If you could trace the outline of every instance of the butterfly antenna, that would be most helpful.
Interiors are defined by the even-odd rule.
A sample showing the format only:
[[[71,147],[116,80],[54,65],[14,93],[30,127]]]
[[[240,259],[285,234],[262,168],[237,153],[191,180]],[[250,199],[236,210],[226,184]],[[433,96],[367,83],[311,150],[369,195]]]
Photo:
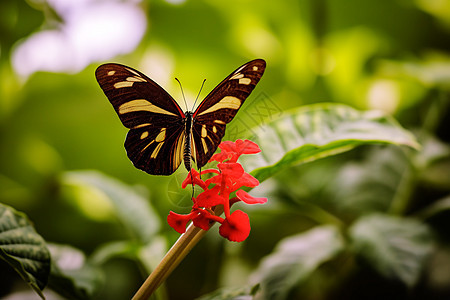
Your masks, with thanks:
[[[178,79],[179,78],[175,78],[175,79],[179,84],[183,97],[184,103],[185,101],[186,110],[188,110],[188,108],[184,93],[181,83]]]
[[[197,96],[194,103],[192,110],[193,110],[200,94],[206,80],[205,78],[202,83],[201,87]]]

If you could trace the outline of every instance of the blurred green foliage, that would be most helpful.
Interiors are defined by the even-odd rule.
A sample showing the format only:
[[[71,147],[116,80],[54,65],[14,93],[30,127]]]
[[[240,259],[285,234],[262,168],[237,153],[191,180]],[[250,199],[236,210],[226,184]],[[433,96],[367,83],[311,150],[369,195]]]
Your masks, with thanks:
[[[159,299],[190,299],[210,293],[205,299],[224,299],[252,293],[273,299],[378,299],[383,297],[402,299],[439,299],[450,298],[450,240],[449,229],[450,157],[449,110],[450,66],[450,1],[402,0],[357,1],[295,0],[277,1],[232,0],[178,1],[129,1],[148,18],[144,36],[133,52],[104,58],[138,68],[161,84],[184,107],[180,90],[173,77],[180,78],[191,106],[203,79],[207,78],[202,97],[239,65],[254,58],[264,58],[267,62],[266,73],[233,122],[228,125],[226,139],[247,138],[271,122],[306,104],[329,102],[341,103],[363,110],[378,109],[394,116],[402,126],[413,132],[421,146],[419,150],[391,145],[364,145],[338,155],[284,168],[251,193],[270,198],[267,205],[248,209],[253,231],[247,241],[237,244],[220,239],[214,227],[173,273],[155,297]],[[31,35],[47,30],[63,30],[69,22],[54,5],[57,1],[7,1],[0,1],[0,202],[26,214],[39,234],[51,245],[52,273],[46,293],[54,292],[80,299],[92,295],[99,299],[129,299],[179,235],[164,222],[170,209],[181,213],[189,210],[189,195],[179,187],[187,172],[182,167],[170,177],[150,176],[134,168],[126,156],[123,144],[126,132],[94,78],[94,70],[102,61],[89,61],[81,71],[53,72],[34,72],[21,77],[13,60],[18,49]],[[29,289],[21,285],[22,280],[8,264],[0,263],[0,298]],[[91,9],[97,1],[80,1],[78,5]],[[105,28],[93,27],[92,31],[100,37]],[[117,34],[116,44],[124,43]],[[38,45],[33,51],[46,51]],[[264,130],[257,138],[265,139]],[[131,34],[137,28],[126,28]]]

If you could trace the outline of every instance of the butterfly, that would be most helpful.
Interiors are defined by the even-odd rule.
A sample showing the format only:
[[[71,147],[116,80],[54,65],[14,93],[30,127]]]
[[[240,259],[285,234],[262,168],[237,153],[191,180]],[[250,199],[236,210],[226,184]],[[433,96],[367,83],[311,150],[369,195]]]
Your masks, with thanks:
[[[121,64],[111,63],[104,64],[98,67],[95,73],[96,78],[101,88],[111,103],[123,125],[130,129],[127,134],[125,145],[127,155],[135,167],[153,175],[170,175],[177,169],[183,160],[187,171],[191,170],[191,156],[199,169],[205,165],[213,155],[225,134],[226,124],[232,120],[246,99],[253,90],[265,71],[266,63],[261,59],[255,59],[239,67],[228,76],[207,95],[194,112],[188,111],[184,112],[173,98],[159,85],[142,73],[130,67]]]

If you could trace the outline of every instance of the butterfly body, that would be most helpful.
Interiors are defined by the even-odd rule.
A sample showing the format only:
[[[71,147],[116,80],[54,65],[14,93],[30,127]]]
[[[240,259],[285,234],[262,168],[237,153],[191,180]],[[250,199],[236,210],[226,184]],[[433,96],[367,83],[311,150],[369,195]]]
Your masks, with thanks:
[[[194,112],[183,112],[175,100],[162,88],[144,74],[130,67],[118,64],[110,63],[99,66],[96,71],[96,77],[100,86],[111,103],[124,126],[130,129],[125,142],[125,147],[129,158],[137,168],[154,175],[170,175],[176,170],[183,160],[187,170],[191,170],[191,157],[199,168],[205,165],[217,148],[225,133],[226,125],[232,120],[243,103],[259,81],[265,70],[265,60],[257,59],[240,66],[209,93]]]
[[[183,158],[185,167],[189,172],[191,168],[191,142],[192,126],[193,116],[192,118],[193,113],[189,111],[188,110],[185,114],[186,118],[185,119],[185,137],[184,154]]]

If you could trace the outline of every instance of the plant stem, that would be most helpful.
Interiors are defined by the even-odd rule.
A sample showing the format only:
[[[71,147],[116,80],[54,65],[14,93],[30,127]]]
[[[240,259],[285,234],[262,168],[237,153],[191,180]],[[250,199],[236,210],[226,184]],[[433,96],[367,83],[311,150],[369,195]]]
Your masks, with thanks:
[[[204,235],[206,231],[196,227],[191,223],[186,232],[179,237],[179,238],[166,254],[159,264],[153,271],[136,293],[132,299],[135,300],[141,300],[148,299],[152,294],[179,264],[195,245]]]
[[[191,223],[184,234],[182,234],[172,247],[169,250],[158,265],[149,276],[142,285],[133,297],[132,300],[147,300],[152,294],[180,263],[190,251],[201,239],[205,235],[207,231],[201,229],[195,226]],[[223,208],[220,204],[214,211],[216,215],[221,215],[223,212]],[[211,226],[216,222],[212,222],[210,226]]]

